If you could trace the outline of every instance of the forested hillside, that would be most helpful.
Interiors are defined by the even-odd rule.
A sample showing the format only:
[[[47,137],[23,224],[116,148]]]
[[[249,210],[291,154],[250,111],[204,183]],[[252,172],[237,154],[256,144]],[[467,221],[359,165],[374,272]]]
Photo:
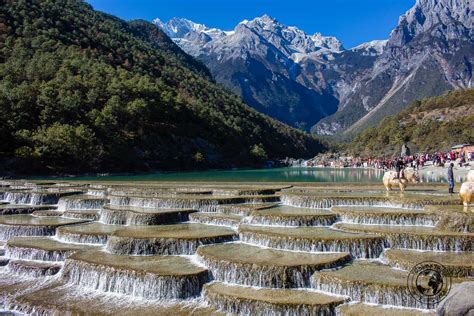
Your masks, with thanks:
[[[86,3],[76,0],[8,0],[1,5],[0,34],[1,38],[0,73],[0,165],[5,169],[34,173],[63,173],[128,171],[208,167],[224,167],[248,165],[268,158],[311,156],[321,149],[321,144],[314,138],[260,114],[243,103],[238,97],[212,82],[208,70],[201,64],[184,53],[154,25],[142,21],[128,22],[94,10]]]
[[[385,118],[377,127],[369,128],[359,134],[349,146],[349,151],[354,154],[365,155],[393,154],[397,152],[403,142],[409,142],[415,151],[430,152],[441,150],[448,150],[452,145],[467,143],[474,143],[474,88],[449,92],[443,96],[428,98],[414,103],[398,115]]]

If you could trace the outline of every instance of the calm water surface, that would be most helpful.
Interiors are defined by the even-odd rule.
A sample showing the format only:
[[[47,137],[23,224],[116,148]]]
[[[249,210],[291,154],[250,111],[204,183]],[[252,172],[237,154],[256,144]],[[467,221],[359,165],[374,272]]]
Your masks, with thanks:
[[[60,178],[67,180],[88,180],[133,181],[193,181],[248,182],[363,182],[368,183],[381,181],[383,174],[382,170],[351,168],[300,168],[293,167],[289,168],[257,169],[239,170],[217,171],[183,172],[163,173],[138,174],[132,175],[98,176],[88,176],[69,178]]]

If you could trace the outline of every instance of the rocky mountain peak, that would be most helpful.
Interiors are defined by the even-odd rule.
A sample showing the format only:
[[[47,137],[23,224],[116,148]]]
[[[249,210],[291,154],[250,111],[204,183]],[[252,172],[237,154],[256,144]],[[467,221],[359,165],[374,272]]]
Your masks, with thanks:
[[[267,14],[265,14],[260,17],[255,18],[251,23],[257,23],[264,26],[268,26],[281,25],[276,19],[272,17]]]
[[[337,38],[316,33],[309,34],[295,26],[287,26],[267,14],[252,19],[241,21],[232,31],[226,32],[184,19],[172,19],[166,23],[154,20],[185,51],[201,60],[210,70],[216,80],[239,94],[249,105],[286,123],[308,130],[316,123],[312,131],[322,134],[353,133],[380,120],[386,115],[397,113],[414,100],[441,94],[446,90],[473,87],[474,51],[474,34],[470,25],[474,19],[468,0],[417,0],[414,6],[401,16],[398,24],[387,40],[374,40],[346,50]]]
[[[417,0],[415,5],[403,15],[401,16],[397,27],[392,31],[388,46],[392,46],[400,47],[408,43],[417,36],[428,32],[437,37],[442,37],[447,40],[458,39],[466,35],[471,27],[470,20],[471,8],[468,0]]]
[[[330,37],[324,36],[319,33],[313,35],[309,35],[295,26],[287,26],[281,23],[274,18],[268,15],[264,15],[250,20],[245,20],[239,23],[235,29],[233,35],[237,36],[242,39],[246,36],[259,36],[263,41],[267,42],[283,53],[288,58],[290,58],[297,62],[306,56],[306,54],[318,54],[335,53],[344,50],[341,42],[334,37]]]

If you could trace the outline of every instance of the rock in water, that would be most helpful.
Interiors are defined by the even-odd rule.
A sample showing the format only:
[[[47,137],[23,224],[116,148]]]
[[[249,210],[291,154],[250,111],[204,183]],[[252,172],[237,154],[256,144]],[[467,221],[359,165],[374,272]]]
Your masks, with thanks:
[[[474,315],[474,302],[473,298],[474,290],[474,282],[464,282],[452,288],[450,293],[440,304],[438,310],[438,314],[442,316],[453,316]]]

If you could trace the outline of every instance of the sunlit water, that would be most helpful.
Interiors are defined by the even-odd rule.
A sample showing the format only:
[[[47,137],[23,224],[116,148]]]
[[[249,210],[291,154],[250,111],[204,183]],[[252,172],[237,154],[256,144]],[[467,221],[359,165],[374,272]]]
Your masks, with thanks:
[[[384,170],[356,168],[325,168],[290,167],[286,168],[258,169],[232,170],[198,171],[194,172],[176,172],[156,173],[125,175],[87,176],[60,178],[66,180],[85,180],[89,181],[94,180],[117,181],[175,181],[232,182],[343,182],[372,183],[381,181],[384,173]],[[437,177],[433,175],[422,177],[422,182],[445,182],[444,177]]]

